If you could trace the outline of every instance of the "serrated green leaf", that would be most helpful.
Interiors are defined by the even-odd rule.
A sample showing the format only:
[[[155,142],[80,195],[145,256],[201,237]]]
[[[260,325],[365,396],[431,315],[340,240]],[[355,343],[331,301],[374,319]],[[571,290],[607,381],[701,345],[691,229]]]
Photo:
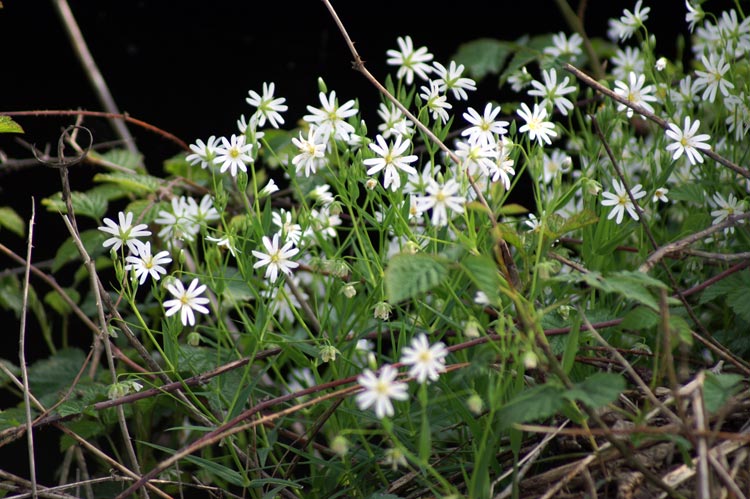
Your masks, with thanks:
[[[710,372],[706,372],[705,382],[703,388],[703,396],[706,409],[711,413],[715,413],[728,401],[730,397],[739,392],[742,388],[741,383],[744,379],[742,375],[729,373],[725,374],[714,374]]]
[[[705,186],[699,182],[681,182],[669,187],[669,198],[676,201],[685,201],[695,203],[699,205],[705,205]]]
[[[53,355],[48,358],[36,362],[30,366],[28,374],[29,384],[32,393],[47,407],[58,401],[58,393],[69,388],[85,361],[85,355],[80,349],[70,349],[59,350]]]
[[[0,227],[4,227],[18,235],[20,237],[24,237],[25,233],[25,224],[22,218],[10,207],[0,207]]]
[[[532,36],[525,35],[516,40],[511,46],[513,50],[513,56],[502,73],[499,78],[499,86],[503,86],[509,77],[524,66],[540,58],[543,53],[543,48],[550,45],[551,34]]]
[[[538,420],[554,415],[562,407],[564,400],[560,387],[549,384],[544,384],[527,389],[523,391],[501,408],[498,412],[498,418],[500,425],[506,428],[514,424]]]
[[[653,287],[667,289],[666,284],[641,272],[631,271],[622,271],[609,274],[603,279],[605,280],[610,292],[618,293],[627,298],[647,306],[658,311],[658,302],[648,288]]]
[[[591,408],[596,409],[614,401],[625,389],[626,384],[624,379],[621,375],[613,373],[596,373],[586,379],[582,382],[578,383],[571,389],[565,391],[564,395],[566,399],[579,401]]]
[[[66,264],[72,261],[81,259],[80,254],[72,238],[68,238],[58,249],[54,258],[52,265],[52,273],[56,272]],[[83,245],[89,255],[94,255],[102,252],[102,245],[108,236],[97,229],[90,229],[80,233],[80,238]]]
[[[431,255],[420,253],[413,254],[402,253],[396,255],[391,258],[385,271],[385,285],[387,300],[392,303],[396,303],[402,300],[412,298],[437,286],[447,277],[448,273],[447,265],[436,257]]]
[[[0,362],[4,365],[5,369],[15,376],[17,378],[21,377],[21,372],[20,367],[17,366],[10,361],[9,360],[0,358]],[[0,387],[11,381],[11,379],[7,374],[6,376],[5,370],[0,370]]]
[[[97,420],[89,419],[82,419],[75,421],[62,423],[63,425],[71,430],[81,437],[88,440],[102,435],[107,431],[107,427]],[[78,444],[77,441],[67,434],[62,434],[59,445],[62,453],[72,446]]]
[[[511,48],[507,42],[489,38],[482,38],[461,44],[453,57],[457,64],[464,64],[469,77],[478,81],[490,74],[498,74],[511,52]]]
[[[100,193],[92,192],[73,192],[71,195],[71,201],[74,211],[77,216],[86,216],[95,220],[99,221],[106,213],[108,202]],[[62,199],[61,193],[58,192],[53,196],[43,199],[41,203],[48,208],[49,211],[67,213],[67,208]]]
[[[156,191],[161,185],[160,179],[147,175],[118,173],[100,173],[95,175],[93,179],[96,182],[109,182],[120,186],[126,189],[136,195],[142,196]]]
[[[21,407],[12,407],[0,411],[0,431],[18,427],[26,421],[25,409]],[[32,412],[32,418],[36,417],[37,413],[34,409]]]
[[[0,133],[24,133],[23,128],[9,116],[4,115],[0,115]]]
[[[638,330],[643,330],[651,328],[657,325],[659,321],[659,316],[657,312],[650,308],[645,306],[637,306],[625,314],[620,325],[621,329]]]
[[[497,266],[491,258],[483,255],[469,255],[460,264],[463,271],[476,286],[478,290],[484,293],[488,298],[490,303],[498,303],[500,299],[501,280],[499,275]]]
[[[142,155],[138,153],[132,152],[126,149],[112,149],[100,154],[95,151],[90,151],[89,154],[97,157],[115,165],[132,170],[135,170],[142,166]]]

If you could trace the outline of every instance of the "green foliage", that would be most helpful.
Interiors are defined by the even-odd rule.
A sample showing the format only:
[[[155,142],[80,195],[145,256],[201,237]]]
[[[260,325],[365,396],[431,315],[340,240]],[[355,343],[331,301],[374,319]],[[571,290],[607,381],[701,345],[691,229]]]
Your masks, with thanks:
[[[23,128],[9,116],[4,115],[0,115],[0,133],[24,133]]]
[[[458,49],[453,58],[458,64],[463,64],[466,68],[469,77],[476,80],[480,80],[489,74],[498,74],[504,65],[507,58],[512,52],[513,48],[512,44],[495,39],[485,38],[475,40],[459,45]]]
[[[386,295],[389,302],[396,303],[406,299],[413,298],[441,284],[448,274],[448,268],[445,262],[439,257],[420,253],[414,254],[402,253],[391,258],[385,272],[385,283]]]
[[[25,233],[25,225],[22,218],[18,215],[14,209],[10,207],[0,207],[0,228],[5,228],[11,231],[20,237],[24,237]]]

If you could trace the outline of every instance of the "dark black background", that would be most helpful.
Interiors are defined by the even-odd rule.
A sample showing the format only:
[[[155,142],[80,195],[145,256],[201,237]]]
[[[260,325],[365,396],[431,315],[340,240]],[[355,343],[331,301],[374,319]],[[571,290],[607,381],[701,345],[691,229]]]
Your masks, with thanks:
[[[286,97],[289,110],[284,116],[290,128],[305,112],[306,104],[318,105],[317,77],[322,77],[342,101],[358,97],[363,118],[373,130],[378,120],[375,110],[380,96],[361,74],[351,70],[351,56],[324,3],[318,0],[256,2],[250,1],[216,1],[212,2],[72,0],[71,8],[120,110],[165,130],[192,144],[197,138],[234,133],[239,114],[251,115],[253,109],[244,102],[249,89],[260,91],[262,82],[276,82],[277,96]],[[396,37],[409,34],[417,46],[427,45],[437,61],[447,64],[460,43],[482,37],[513,40],[522,35],[569,31],[552,0],[518,2],[465,0],[458,2],[410,1],[346,1],[332,2],[370,71],[380,80],[393,69],[386,66],[386,49],[397,48]],[[51,0],[4,0],[0,15],[0,111],[51,109],[102,110],[72,48]],[[9,172],[0,169],[0,206],[11,205],[28,221],[33,196],[36,208],[35,262],[51,258],[65,235],[62,221],[39,204],[40,200],[60,190],[59,172],[39,166]],[[658,35],[662,55],[673,55],[675,36],[684,31],[684,0],[651,1],[652,11],[647,25]],[[181,151],[175,145],[152,133],[130,126],[150,172],[159,173],[163,161]],[[23,139],[38,146],[56,142],[62,126],[74,123],[72,118],[25,117],[16,119],[27,130]],[[632,8],[635,2],[590,0],[585,23],[592,36],[605,36],[608,17],[619,16],[624,8]],[[17,363],[18,321],[12,316],[3,321],[3,357]],[[470,103],[480,109],[488,99],[501,100],[495,77],[483,81]],[[31,156],[11,135],[0,136],[0,150],[17,159]],[[27,476],[24,445],[0,448],[0,457],[17,451],[16,465],[7,469]],[[98,142],[116,138],[106,121],[86,119]],[[28,360],[48,355],[30,322]],[[70,174],[74,188],[87,186],[94,171],[85,166]],[[25,255],[24,242],[3,229],[0,242]],[[41,480],[50,484],[50,474],[59,462],[39,459]],[[78,340],[85,350],[90,342],[90,333],[82,328]],[[13,266],[6,257],[0,255],[0,271]],[[3,408],[18,401],[1,399]]]

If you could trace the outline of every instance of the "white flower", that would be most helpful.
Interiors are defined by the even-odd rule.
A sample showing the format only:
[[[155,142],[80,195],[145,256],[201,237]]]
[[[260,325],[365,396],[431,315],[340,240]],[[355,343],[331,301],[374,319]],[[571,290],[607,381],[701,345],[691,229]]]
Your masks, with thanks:
[[[117,251],[125,244],[133,254],[138,254],[145,244],[137,238],[152,235],[145,224],[132,225],[133,219],[133,212],[126,213],[121,211],[118,215],[119,224],[108,218],[103,219],[105,226],[98,227],[98,230],[113,235],[102,243],[105,248],[112,246],[112,250]]]
[[[698,90],[705,89],[702,96],[703,100],[713,103],[716,97],[717,90],[721,92],[724,97],[729,96],[729,90],[734,88],[734,84],[723,77],[730,70],[730,65],[725,60],[723,55],[719,56],[712,51],[707,59],[705,55],[700,56],[706,71],[695,70],[696,77],[695,84]]]
[[[274,128],[279,128],[279,125],[285,123],[280,113],[287,111],[288,107],[284,104],[286,98],[274,98],[275,85],[273,82],[269,83],[263,82],[262,96],[252,90],[249,91],[249,97],[245,98],[247,103],[257,108],[255,114],[257,117],[257,123],[259,127],[264,127],[266,118]]]
[[[308,105],[307,110],[313,114],[306,115],[302,118],[305,122],[316,125],[320,128],[319,131],[327,142],[332,135],[334,139],[345,141],[350,140],[350,135],[355,132],[354,127],[346,121],[346,119],[357,114],[358,110],[355,107],[355,100],[350,100],[340,106],[338,104],[335,91],[331,91],[328,97],[321,91],[319,97],[321,104],[321,108],[317,108]]]
[[[544,152],[543,159],[543,180],[544,184],[549,184],[556,176],[569,171],[572,166],[572,159],[563,150],[555,149],[549,155]]]
[[[476,175],[481,172],[482,175],[489,176],[490,172],[495,170],[498,153],[494,143],[486,143],[482,141],[473,143],[469,142],[457,141],[455,153],[460,160],[461,166],[469,171],[472,176]]]
[[[325,163],[325,157],[326,143],[316,127],[310,126],[306,140],[303,136],[301,130],[299,133],[299,138],[294,137],[290,140],[298,148],[299,152],[292,160],[298,174],[304,169],[305,177],[309,177],[311,173],[316,173],[318,167],[322,167]]]
[[[668,193],[668,189],[664,187],[660,187],[655,190],[652,199],[653,203],[654,202],[660,201],[665,203],[669,201],[668,197],[665,195]]]
[[[219,238],[214,237],[210,236],[205,236],[207,241],[215,243],[218,247],[222,247],[228,249],[232,256],[236,258],[236,252],[238,251],[232,244],[230,238],[226,236]]]
[[[742,202],[738,202],[738,200],[734,194],[730,193],[726,199],[718,192],[712,196],[714,202],[718,209],[711,211],[711,216],[715,217],[711,225],[716,225],[722,222],[730,216],[740,215],[744,213]],[[724,234],[730,234],[734,233],[734,226],[729,226],[724,229]]]
[[[660,72],[664,70],[668,64],[668,60],[664,57],[660,57],[655,63],[655,69]]]
[[[698,8],[696,9],[689,0],[685,0],[685,4],[687,11],[685,16],[685,20],[688,24],[689,30],[692,33],[694,30],[696,24],[702,20],[705,14],[700,7],[700,4],[697,5]]]
[[[539,106],[536,102],[532,112],[525,103],[521,103],[521,108],[516,112],[526,123],[519,128],[519,132],[526,132],[531,140],[536,140],[541,145],[542,143],[551,144],[551,137],[557,137],[554,123],[546,120],[547,116],[547,112],[545,108]]]
[[[334,196],[330,192],[330,185],[324,184],[314,188],[309,195],[315,202],[323,206],[326,206],[330,204],[334,201]]]
[[[456,100],[468,100],[467,90],[473,91],[476,90],[476,83],[473,79],[462,77],[465,68],[463,64],[457,66],[455,61],[451,61],[448,68],[437,62],[433,62],[434,70],[437,76],[435,80],[438,85],[440,92],[445,93],[450,89]]]
[[[378,125],[378,129],[385,139],[399,135],[410,137],[414,134],[414,123],[403,115],[402,111],[392,103],[388,106],[381,102],[377,112],[383,122]]]
[[[210,136],[205,144],[201,139],[198,139],[195,144],[191,144],[189,147],[192,152],[191,154],[187,155],[185,159],[192,165],[200,164],[201,168],[205,169],[213,163],[216,153],[216,148],[218,141],[215,136]]]
[[[615,81],[615,88],[614,92],[619,96],[625,99],[630,103],[641,107],[649,112],[654,113],[654,108],[648,103],[657,101],[656,96],[652,95],[655,91],[655,85],[648,85],[644,87],[645,77],[644,73],[639,76],[633,72],[629,72],[629,84],[619,80]],[[632,117],[634,113],[633,107],[629,107],[622,103],[617,103],[617,110],[620,111],[627,108],[626,114],[628,118]]]
[[[365,159],[363,164],[370,167],[367,171],[367,175],[371,175],[385,169],[384,176],[384,188],[394,191],[400,187],[401,182],[398,170],[403,171],[408,174],[417,174],[416,170],[408,163],[412,163],[419,158],[415,155],[403,155],[412,144],[409,140],[402,140],[402,136],[397,136],[394,143],[386,144],[385,139],[380,135],[376,135],[376,143],[370,143],[369,147],[381,157]]]
[[[235,178],[238,169],[247,172],[246,164],[254,162],[251,153],[254,144],[245,144],[246,139],[244,135],[236,135],[232,134],[229,140],[225,137],[221,138],[222,145],[216,148],[216,156],[214,160],[215,164],[220,166],[220,172],[223,173],[229,169],[231,174]]]
[[[196,224],[203,225],[220,219],[220,214],[213,205],[213,200],[210,194],[206,194],[201,198],[200,205],[193,198],[189,197],[186,198],[187,204],[186,215],[193,220]]]
[[[711,138],[708,134],[696,134],[700,125],[700,120],[696,120],[691,124],[690,116],[686,116],[684,121],[685,125],[682,131],[677,124],[670,123],[665,133],[673,142],[667,145],[666,149],[673,153],[673,160],[678,159],[684,152],[691,164],[703,163],[703,158],[697,149],[710,150],[711,146],[705,142]]]
[[[254,264],[253,268],[267,267],[264,278],[268,278],[272,284],[277,280],[280,271],[289,276],[292,276],[292,269],[298,267],[298,263],[289,259],[298,253],[299,249],[294,247],[293,241],[288,241],[279,249],[279,243],[280,237],[279,233],[275,233],[272,240],[263,235],[262,242],[267,253],[264,253],[253,249],[252,254],[260,260]]]
[[[473,144],[478,143],[494,144],[498,137],[507,133],[508,121],[498,120],[496,119],[501,110],[501,106],[494,106],[490,103],[487,103],[481,116],[474,108],[469,107],[463,115],[464,119],[472,125],[461,132],[461,136],[468,136],[468,142]]]
[[[150,242],[146,242],[136,255],[130,255],[126,257],[126,263],[124,270],[134,270],[136,277],[139,281],[139,285],[144,284],[149,275],[157,282],[161,277],[167,273],[166,269],[162,266],[172,261],[168,251],[162,251],[152,256]]]
[[[206,290],[206,285],[201,285],[198,279],[194,278],[186,290],[181,280],[175,280],[171,283],[167,284],[167,290],[176,298],[164,301],[163,306],[167,309],[165,315],[169,317],[180,311],[180,318],[183,325],[195,325],[195,320],[194,311],[208,315],[209,311],[204,305],[209,303],[209,299],[205,297],[199,296]]]
[[[535,214],[530,213],[528,219],[523,222],[528,227],[531,232],[538,232],[542,229],[541,220],[537,218]]]
[[[551,55],[554,57],[567,56],[576,56],[582,54],[581,46],[583,42],[582,37],[577,33],[573,33],[569,39],[564,32],[559,32],[552,37],[553,46],[544,48],[544,53]]]
[[[567,115],[574,107],[573,103],[564,96],[576,91],[576,86],[566,86],[571,79],[567,76],[558,85],[556,70],[553,68],[542,72],[544,83],[534,80],[530,84],[535,88],[528,90],[527,95],[541,97],[543,98],[539,105],[545,107],[554,104],[562,115]]]
[[[466,200],[463,196],[457,195],[461,185],[453,179],[447,180],[444,184],[440,184],[430,177],[426,189],[427,195],[416,198],[416,204],[418,212],[424,212],[432,208],[431,222],[434,226],[439,227],[447,225],[449,220],[447,209],[457,213],[463,213]]]
[[[293,223],[292,217],[292,213],[281,208],[277,211],[272,212],[272,223],[277,226],[282,235],[289,241],[298,246],[302,235],[302,230],[300,225],[296,223]]]
[[[428,79],[427,73],[432,73],[433,69],[428,63],[433,60],[433,56],[425,46],[421,47],[415,51],[412,40],[410,36],[396,38],[400,50],[389,49],[386,53],[388,57],[386,62],[388,65],[399,66],[396,76],[400,79],[403,79],[407,85],[412,85],[415,73],[424,80]]]
[[[529,85],[533,79],[532,75],[527,72],[526,66],[522,66],[520,70],[515,71],[509,76],[507,81],[511,84],[511,89],[516,92],[519,92]]]
[[[613,64],[612,73],[618,80],[622,80],[626,79],[630,72],[634,72],[637,74],[643,73],[645,68],[645,62],[640,51],[637,47],[628,46],[623,48],[618,48],[611,60],[612,64]]]
[[[515,175],[515,171],[513,168],[514,160],[510,158],[510,150],[514,144],[511,140],[504,136],[502,139],[497,141],[495,146],[497,157],[493,166],[489,172],[492,182],[502,181],[503,185],[506,190],[510,190],[510,176]]]
[[[387,416],[389,417],[394,415],[394,410],[391,399],[400,400],[404,400],[408,399],[407,384],[400,382],[395,382],[398,372],[392,365],[384,365],[380,370],[378,376],[369,369],[365,369],[362,374],[358,376],[357,380],[363,390],[356,395],[356,402],[361,411],[373,406],[376,416],[381,419]]]
[[[429,80],[429,88],[426,86],[419,87],[421,91],[420,96],[423,100],[427,109],[431,111],[433,120],[437,121],[438,117],[444,125],[449,120],[448,109],[452,109],[452,105],[448,103],[445,95],[441,93],[438,85],[435,81]]]
[[[624,10],[622,15],[619,20],[610,20],[610,26],[611,30],[610,35],[611,38],[618,38],[623,41],[628,39],[648,19],[648,15],[651,7],[641,8],[642,0],[638,0],[632,12],[626,9]]]
[[[159,237],[166,240],[171,244],[175,240],[182,240],[193,241],[195,236],[199,231],[200,227],[195,221],[191,214],[190,207],[185,196],[174,196],[171,201],[171,211],[160,210],[154,222],[165,226],[158,233]]]
[[[445,358],[448,354],[448,350],[443,342],[437,342],[430,346],[426,335],[422,333],[412,339],[410,345],[404,348],[402,353],[401,362],[406,365],[410,366],[409,375],[415,378],[418,383],[424,383],[428,381],[436,381],[440,373],[445,372]]]
[[[270,195],[280,190],[279,186],[278,186],[273,178],[270,178],[265,186],[260,190],[258,194],[259,198],[262,198]]]
[[[615,193],[605,192],[602,193],[604,199],[600,202],[604,206],[614,206],[607,218],[611,219],[616,217],[616,223],[619,224],[622,222],[625,211],[635,220],[639,220],[638,214],[624,186],[620,181],[615,179],[613,182]],[[643,197],[647,194],[642,188],[641,184],[638,184],[631,189],[632,197],[637,200]]]

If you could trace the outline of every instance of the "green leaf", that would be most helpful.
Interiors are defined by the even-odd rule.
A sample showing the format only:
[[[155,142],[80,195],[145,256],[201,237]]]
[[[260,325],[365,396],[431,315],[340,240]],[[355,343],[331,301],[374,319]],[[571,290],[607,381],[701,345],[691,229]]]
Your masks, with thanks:
[[[93,192],[73,192],[71,195],[71,203],[74,211],[77,216],[86,216],[95,220],[99,221],[106,213],[108,203],[106,198],[99,193]],[[62,199],[61,193],[59,192],[49,198],[42,199],[42,205],[46,206],[49,211],[67,213],[67,208]]]
[[[507,42],[489,38],[481,38],[459,45],[456,53],[453,58],[457,64],[463,64],[466,68],[469,77],[478,81],[490,74],[498,74],[511,52],[511,47]]]
[[[44,303],[46,304],[62,316],[65,316],[71,313],[71,308],[67,301],[63,299],[59,292],[54,290],[47,293],[44,297]],[[80,293],[74,288],[67,287],[62,289],[74,303],[78,303],[80,299]]]
[[[118,166],[132,170],[135,170],[142,166],[142,160],[143,158],[141,154],[132,152],[126,149],[112,149],[102,154],[100,154],[95,151],[90,151],[89,154],[93,156]]]
[[[0,227],[4,227],[18,235],[20,237],[24,237],[25,233],[25,224],[22,218],[10,207],[0,207]]]
[[[478,288],[478,290],[483,292],[488,298],[491,303],[496,303],[500,301],[499,290],[502,284],[498,273],[498,269],[494,261],[489,257],[482,255],[469,255],[461,263],[461,267],[464,272]]]
[[[633,300],[639,303],[647,306],[655,310],[659,308],[657,300],[648,288],[652,287],[668,289],[667,285],[657,279],[651,277],[644,273],[635,271],[619,271],[605,276],[602,281],[607,285],[605,291],[618,293],[627,299]]]
[[[624,379],[621,375],[613,373],[597,373],[576,384],[572,389],[565,391],[564,395],[566,399],[579,401],[594,409],[602,407],[609,403],[613,402],[625,389],[626,384]]]
[[[118,173],[100,173],[95,175],[93,179],[96,182],[108,182],[113,183],[126,189],[136,195],[141,196],[154,192],[161,186],[161,182],[158,178],[147,175]]]
[[[55,273],[66,264],[72,261],[80,259],[80,254],[72,238],[68,238],[58,249],[53,261],[52,268],[52,272]],[[103,243],[108,235],[96,229],[90,229],[80,233],[80,238],[85,250],[90,256],[101,252]]]
[[[28,375],[31,392],[47,407],[58,401],[58,393],[68,389],[78,374],[85,360],[85,354],[80,349],[63,349],[46,359],[38,361],[30,366]]]
[[[108,428],[97,420],[89,419],[82,419],[76,421],[63,423],[63,425],[71,430],[81,437],[85,439],[89,440],[104,434]],[[67,434],[62,434],[59,445],[61,453],[77,443],[77,441]]]
[[[563,224],[560,227],[556,228],[556,238],[584,227],[596,223],[599,219],[595,212],[589,209],[584,209],[583,211],[579,212],[565,220]]]
[[[498,419],[501,425],[506,428],[515,424],[542,419],[553,415],[562,407],[564,400],[559,386],[554,386],[550,384],[544,384],[527,389],[523,391],[504,406],[498,412]]]
[[[741,382],[745,379],[740,374],[714,374],[707,371],[703,390],[704,402],[707,410],[711,413],[715,413],[728,401],[730,397],[739,392],[742,388]]]
[[[10,117],[5,115],[0,115],[0,133],[25,133],[21,126]]]
[[[642,331],[653,327],[657,325],[659,321],[659,316],[657,312],[650,308],[645,306],[637,306],[625,314],[620,325],[621,329]]]
[[[442,282],[449,273],[446,264],[434,256],[420,253],[414,254],[402,253],[396,255],[391,258],[385,271],[385,285],[387,300],[392,303],[415,297],[421,293],[428,291]]]

